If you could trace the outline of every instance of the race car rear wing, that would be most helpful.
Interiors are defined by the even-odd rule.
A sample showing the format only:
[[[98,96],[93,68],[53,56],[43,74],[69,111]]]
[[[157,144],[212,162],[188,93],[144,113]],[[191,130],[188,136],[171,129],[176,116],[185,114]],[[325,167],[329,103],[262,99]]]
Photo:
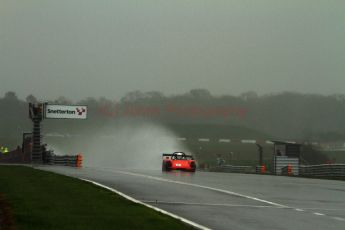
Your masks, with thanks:
[[[162,155],[164,160],[165,159],[171,159],[172,156],[177,154],[165,153],[164,153]],[[184,154],[184,157],[189,160],[193,160],[194,159],[192,155],[188,155]]]

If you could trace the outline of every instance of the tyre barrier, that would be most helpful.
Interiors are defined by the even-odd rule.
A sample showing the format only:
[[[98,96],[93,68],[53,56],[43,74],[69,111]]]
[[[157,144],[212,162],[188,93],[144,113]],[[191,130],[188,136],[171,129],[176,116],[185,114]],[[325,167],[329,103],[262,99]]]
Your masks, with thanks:
[[[256,167],[256,173],[261,174],[267,173],[266,172],[267,170],[265,165],[259,166],[261,165],[257,166]]]

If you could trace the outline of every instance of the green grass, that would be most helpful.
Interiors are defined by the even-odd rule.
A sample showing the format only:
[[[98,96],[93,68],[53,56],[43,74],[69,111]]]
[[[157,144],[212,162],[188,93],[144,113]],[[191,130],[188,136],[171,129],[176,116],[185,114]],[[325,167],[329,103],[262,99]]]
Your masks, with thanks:
[[[23,166],[0,166],[0,193],[4,194],[12,209],[17,229],[78,229],[156,229],[190,229],[192,228],[170,217],[129,201],[112,192],[83,181],[68,177]]]

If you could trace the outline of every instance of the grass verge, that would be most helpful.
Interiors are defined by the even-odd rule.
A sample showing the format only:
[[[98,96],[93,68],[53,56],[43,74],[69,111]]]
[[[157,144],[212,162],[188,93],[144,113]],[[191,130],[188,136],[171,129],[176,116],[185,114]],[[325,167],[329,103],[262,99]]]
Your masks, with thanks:
[[[16,229],[76,229],[99,229],[193,229],[179,221],[138,204],[129,201],[112,192],[77,179],[53,173],[22,166],[0,166],[0,192],[10,205],[12,210]]]

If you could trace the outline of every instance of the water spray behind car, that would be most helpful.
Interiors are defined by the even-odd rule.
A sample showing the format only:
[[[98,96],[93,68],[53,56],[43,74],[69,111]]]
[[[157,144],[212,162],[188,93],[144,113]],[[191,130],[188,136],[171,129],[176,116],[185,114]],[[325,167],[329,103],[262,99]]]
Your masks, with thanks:
[[[129,168],[138,169],[153,169],[160,170],[162,162],[162,153],[181,151],[191,153],[181,140],[178,140],[176,135],[168,129],[161,125],[150,121],[143,121],[123,120],[123,121],[107,125],[99,129],[95,135],[92,131],[93,135],[82,138],[83,135],[77,138],[70,138],[54,147],[59,147],[60,151],[71,152],[81,152],[84,157],[84,166],[103,168],[125,169]]]

